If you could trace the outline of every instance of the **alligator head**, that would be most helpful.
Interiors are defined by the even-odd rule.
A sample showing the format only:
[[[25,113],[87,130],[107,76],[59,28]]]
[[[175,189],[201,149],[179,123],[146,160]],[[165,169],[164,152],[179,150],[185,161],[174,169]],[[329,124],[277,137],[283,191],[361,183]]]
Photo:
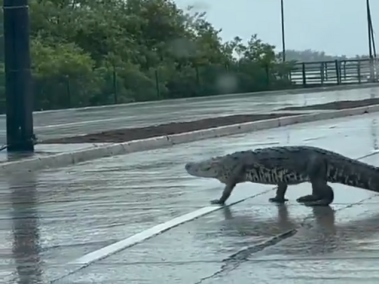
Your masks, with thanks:
[[[214,178],[218,179],[219,175],[224,167],[222,164],[222,158],[220,157],[213,157],[215,158],[207,159],[202,161],[196,162],[189,162],[185,164],[185,169],[187,172],[189,174],[196,177],[210,178]]]

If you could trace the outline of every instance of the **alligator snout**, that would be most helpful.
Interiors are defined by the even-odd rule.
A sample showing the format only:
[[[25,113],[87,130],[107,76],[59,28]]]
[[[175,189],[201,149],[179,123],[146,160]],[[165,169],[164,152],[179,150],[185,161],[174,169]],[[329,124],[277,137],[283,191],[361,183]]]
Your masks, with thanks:
[[[197,172],[195,165],[194,167],[194,163],[189,162],[185,164],[185,170],[186,170],[188,174],[192,175],[196,175],[196,171]]]
[[[191,169],[192,165],[192,163],[186,163],[185,166],[185,168],[187,171]]]

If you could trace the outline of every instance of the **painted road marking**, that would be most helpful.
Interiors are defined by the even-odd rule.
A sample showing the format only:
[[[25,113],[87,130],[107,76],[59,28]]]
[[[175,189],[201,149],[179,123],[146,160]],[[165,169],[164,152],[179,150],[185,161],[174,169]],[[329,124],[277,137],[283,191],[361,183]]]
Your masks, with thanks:
[[[66,264],[68,268],[65,272],[65,274],[50,282],[54,283],[86,267],[95,262],[110,256],[116,253],[126,249],[160,234],[187,222],[192,221],[198,218],[209,214],[224,208],[223,206],[214,205],[212,206],[205,207],[178,217],[150,228],[134,235],[105,247],[85,255]],[[266,190],[257,194],[239,199],[225,206],[232,206],[240,203],[244,201],[267,193],[276,188]]]
[[[133,118],[134,117],[129,116],[127,117],[122,117],[103,119],[95,120],[91,120],[79,122],[75,122],[59,124],[51,125],[40,126],[36,126],[34,129],[40,130],[45,129],[64,128],[62,127],[78,126],[83,125],[100,123],[105,122],[116,121],[120,121]]]

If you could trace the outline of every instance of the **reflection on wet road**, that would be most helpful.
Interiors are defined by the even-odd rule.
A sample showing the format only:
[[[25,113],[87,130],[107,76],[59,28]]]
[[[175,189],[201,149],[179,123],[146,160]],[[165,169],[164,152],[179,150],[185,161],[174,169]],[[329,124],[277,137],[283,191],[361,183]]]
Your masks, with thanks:
[[[355,158],[367,155],[373,150],[376,137],[372,122],[377,113],[358,117],[298,125],[236,136],[179,145],[172,147],[97,160],[66,168],[42,171],[32,175],[1,177],[1,239],[1,260],[0,283],[44,283],[62,276],[67,268],[66,263],[158,224],[209,205],[208,201],[220,195],[221,187],[216,181],[193,178],[185,174],[183,167],[184,161],[244,149],[272,145],[308,144],[324,147]],[[365,282],[379,280],[379,276],[374,267],[379,225],[375,221],[379,216],[379,199],[375,193],[334,184],[336,199],[331,208],[313,209],[299,205],[293,200],[311,189],[308,184],[294,186],[288,191],[290,202],[285,206],[276,206],[267,202],[274,193],[268,186],[244,184],[238,186],[230,202],[257,193],[263,194],[229,208],[225,208],[182,225],[95,263],[55,283],[250,283],[264,283],[279,280],[289,283],[316,281],[311,283],[329,283],[338,281],[338,275],[347,282],[358,278]],[[379,155],[370,155],[363,160],[379,166]]]
[[[9,185],[12,190],[10,195],[11,201],[11,210],[10,214],[11,218],[13,237],[12,253],[15,266],[19,279],[19,283],[41,283],[40,256],[39,223],[38,225],[39,219],[37,208],[38,204],[36,196],[36,182],[34,173],[24,176],[22,180],[9,178]]]
[[[236,283],[231,279],[238,279],[243,283],[252,278],[259,283],[280,281],[286,283],[378,283],[379,275],[376,264],[378,260],[378,248],[379,226],[377,221],[379,217],[378,207],[379,199],[376,197],[367,202],[348,208],[343,208],[334,211],[330,208],[319,208],[313,212],[314,218],[307,221],[295,236],[282,241],[279,245],[270,247],[254,255],[250,255],[238,264],[233,270],[225,271],[203,283]]]

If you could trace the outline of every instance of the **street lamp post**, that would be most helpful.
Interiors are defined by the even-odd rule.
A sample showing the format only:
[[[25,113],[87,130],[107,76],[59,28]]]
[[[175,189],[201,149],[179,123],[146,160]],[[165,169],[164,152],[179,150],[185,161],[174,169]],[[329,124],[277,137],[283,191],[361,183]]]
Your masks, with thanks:
[[[284,16],[284,0],[281,0],[281,25],[282,43],[282,59],[284,63],[286,59],[286,55],[285,38],[285,33]]]
[[[367,26],[368,38],[369,52],[369,56],[371,60],[373,58],[372,43],[372,30],[371,21],[370,8],[370,4],[369,0],[366,0],[366,4],[367,18]]]
[[[7,147],[8,152],[34,152],[34,141],[32,107],[31,78],[31,73],[30,44],[29,40],[30,32],[28,0],[3,0],[4,20],[3,18],[4,30],[5,70],[6,106]]]
[[[376,76],[377,76],[375,69],[375,64],[374,60],[376,60],[376,51],[374,38],[372,22],[370,7],[370,1],[366,0],[367,20],[368,41],[369,49],[369,55],[370,61],[369,59],[370,65],[370,81],[374,82],[375,81],[377,80]]]

